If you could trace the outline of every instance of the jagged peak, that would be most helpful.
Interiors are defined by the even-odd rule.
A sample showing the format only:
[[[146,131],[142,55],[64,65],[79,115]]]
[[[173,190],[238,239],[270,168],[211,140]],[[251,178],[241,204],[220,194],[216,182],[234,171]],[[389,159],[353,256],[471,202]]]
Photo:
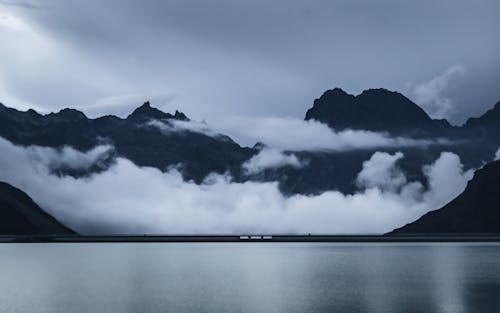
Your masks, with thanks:
[[[184,113],[177,110],[176,109],[174,116],[175,119],[185,121],[190,121],[190,120]]]
[[[149,101],[146,101],[144,104],[134,110],[126,119],[174,119],[186,121],[190,120],[185,114],[181,112],[176,110],[174,115],[164,112],[157,108],[151,106]]]
[[[151,106],[149,101],[146,101],[146,102],[137,108],[129,115],[128,115],[127,119],[141,119],[148,118],[161,119],[165,119],[172,118],[173,116],[158,109]]]

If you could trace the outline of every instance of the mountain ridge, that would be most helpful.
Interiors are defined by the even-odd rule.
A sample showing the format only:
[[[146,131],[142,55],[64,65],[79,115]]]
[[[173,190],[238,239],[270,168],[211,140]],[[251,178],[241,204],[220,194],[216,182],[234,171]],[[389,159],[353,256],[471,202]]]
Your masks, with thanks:
[[[136,108],[125,118],[110,115],[106,115],[95,118],[87,118],[83,112],[71,109],[64,109],[58,112],[42,115],[33,110],[23,112],[0,105],[0,136],[17,145],[37,145],[57,148],[66,145],[85,152],[104,142],[115,147],[116,157],[125,157],[138,166],[155,167],[162,171],[166,171],[173,166],[181,165],[180,169],[184,179],[200,184],[209,173],[229,174],[236,182],[253,181],[278,181],[280,189],[284,194],[316,194],[328,190],[338,190],[344,193],[352,193],[357,190],[354,181],[361,168],[361,164],[368,159],[376,151],[391,153],[402,151],[405,156],[401,163],[402,168],[410,179],[425,183],[425,178],[421,171],[423,165],[429,164],[438,158],[441,152],[445,150],[459,155],[466,169],[475,168],[488,161],[498,148],[496,137],[488,135],[489,129],[454,127],[439,120],[432,120],[421,108],[399,93],[382,89],[369,89],[357,96],[350,95],[338,87],[324,92],[322,97],[329,94],[340,101],[335,107],[344,105],[348,109],[353,98],[360,97],[365,102],[372,97],[384,99],[389,96],[396,106],[400,99],[419,116],[416,120],[424,119],[430,127],[408,132],[397,132],[389,135],[422,137],[426,139],[439,138],[450,138],[453,144],[437,144],[424,147],[378,147],[348,151],[294,151],[298,157],[309,160],[308,165],[302,169],[286,168],[270,168],[257,175],[244,174],[241,165],[259,152],[258,146],[244,148],[227,136],[215,136],[177,125],[176,121],[190,121],[183,112],[167,113],[151,106],[148,101]],[[165,131],[151,124],[149,120],[157,120],[165,124]],[[306,120],[314,117],[311,113],[315,105],[306,112]],[[398,114],[389,114],[382,112],[387,118],[398,119]],[[364,129],[363,120],[354,117],[360,127]],[[375,107],[382,106],[384,101],[375,101]],[[377,122],[379,128],[390,124]],[[328,100],[325,105],[329,106]]]
[[[118,156],[125,157],[139,166],[151,166],[166,172],[170,166],[186,163],[183,169],[184,178],[199,183],[210,173],[214,172],[222,174],[228,171],[236,176],[239,172],[239,165],[256,153],[255,149],[242,147],[227,136],[219,138],[186,129],[168,132],[163,132],[156,127],[146,124],[151,120],[159,120],[172,127],[171,120],[186,121],[190,119],[183,113],[178,111],[173,115],[151,107],[149,101],[136,109],[125,119],[111,115],[94,118],[87,118],[84,113],[73,109],[63,109],[56,113],[51,113],[43,115],[31,110],[23,112],[0,105],[0,136],[15,144],[24,146],[33,145],[52,147],[70,146],[81,151],[88,151],[104,141],[114,146]]]
[[[435,161],[444,150],[458,154],[464,164],[464,169],[476,168],[485,160],[489,160],[498,148],[497,118],[500,125],[500,102],[492,109],[461,127],[456,127],[443,120],[433,120],[416,104],[400,93],[383,89],[369,89],[355,97],[338,88],[325,91],[306,113],[305,120],[319,119],[335,130],[350,129],[359,129],[384,132],[394,136],[433,138],[448,137],[458,141],[453,145],[434,145],[426,147],[388,147],[336,152],[328,151],[294,151],[297,157],[308,161],[304,168],[285,167],[267,169],[255,175],[249,175],[242,172],[242,164],[258,153],[263,146],[256,143],[253,148],[241,146],[228,137],[210,135],[184,128],[178,128],[176,121],[191,121],[185,114],[176,110],[174,114],[163,112],[146,102],[132,111],[125,119],[111,114],[89,119],[82,111],[66,108],[55,113],[41,114],[31,109],[23,112],[0,104],[0,136],[15,144],[24,146],[37,145],[56,148],[70,146],[81,151],[87,151],[104,142],[114,146],[116,156],[127,158],[138,166],[154,167],[166,172],[173,166],[182,164],[181,173],[184,179],[200,184],[211,173],[228,174],[235,182],[256,181],[278,181],[281,192],[286,195],[299,194],[312,195],[328,190],[337,190],[345,194],[356,192],[355,178],[362,168],[362,163],[370,158],[376,150],[390,153],[403,152],[405,156],[399,164],[409,181],[421,181],[425,187],[425,178],[422,172],[422,166]],[[165,124],[165,130],[150,124],[151,119]],[[400,108],[391,110],[401,104],[403,112],[399,114]]]
[[[313,119],[324,123],[336,130],[353,129],[358,129],[374,131],[387,131],[392,134],[401,135],[420,136],[427,135],[430,131],[434,132],[439,131],[443,133],[453,128],[449,122],[445,120],[432,119],[422,108],[399,92],[392,91],[382,88],[364,90],[362,93],[356,96],[350,94],[339,88],[335,88],[325,91],[320,98],[314,99],[313,106],[306,111],[305,120],[309,120]],[[414,130],[420,130],[420,133]]]

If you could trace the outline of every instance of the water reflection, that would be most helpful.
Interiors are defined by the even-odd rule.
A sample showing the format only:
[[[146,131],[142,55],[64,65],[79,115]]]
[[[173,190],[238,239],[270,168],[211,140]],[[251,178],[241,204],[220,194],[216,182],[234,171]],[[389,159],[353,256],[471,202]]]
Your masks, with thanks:
[[[0,312],[261,312],[426,312],[500,312],[500,245],[490,244],[331,244],[261,243],[189,244],[134,243],[130,244],[0,244]]]

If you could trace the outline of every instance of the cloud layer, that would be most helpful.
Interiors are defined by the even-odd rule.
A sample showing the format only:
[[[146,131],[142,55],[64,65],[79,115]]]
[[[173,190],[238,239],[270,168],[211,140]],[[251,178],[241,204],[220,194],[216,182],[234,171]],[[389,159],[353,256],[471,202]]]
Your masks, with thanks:
[[[63,169],[82,170],[84,171],[89,169],[94,166],[104,168],[106,159],[114,152],[114,148],[109,145],[100,145],[84,153],[67,146],[55,149],[46,147],[36,146],[30,146],[25,149],[29,159],[33,160],[34,164],[39,164],[46,167],[51,171],[55,171]]]
[[[353,195],[347,195],[334,191],[328,191],[316,196],[295,195],[287,198],[281,194],[276,183],[232,182],[230,176],[212,175],[201,185],[183,181],[182,177],[176,169],[163,173],[153,168],[139,168],[126,159],[118,158],[108,170],[82,179],[50,174],[50,158],[41,156],[50,150],[18,147],[0,138],[0,178],[24,190],[38,203],[51,214],[67,225],[82,233],[172,234],[189,233],[319,233],[343,234],[348,233],[383,233],[410,222],[429,210],[437,208],[457,195],[464,189],[473,173],[463,171],[459,158],[452,153],[443,153],[437,161],[423,169],[428,178],[430,189],[426,191],[421,184],[400,179],[397,188],[387,188],[387,180],[367,182],[365,174],[376,172],[383,176],[402,177],[396,163],[403,155],[397,154],[378,153],[362,165],[363,169],[358,180],[360,184],[368,184],[366,189]],[[36,151],[42,155],[34,156],[31,151]]]
[[[364,188],[372,188],[377,187],[382,190],[395,192],[407,183],[406,177],[401,170],[396,164],[398,160],[402,159],[404,157],[403,153],[399,152],[392,155],[380,152],[375,152],[371,158],[363,163],[363,167],[357,178],[357,186]]]
[[[225,133],[242,145],[251,146],[259,142],[278,150],[295,151],[318,151],[322,150],[335,151],[343,151],[361,149],[368,149],[388,147],[406,147],[419,146],[424,147],[435,144],[445,145],[453,143],[449,140],[443,138],[435,139],[416,139],[401,137],[393,137],[384,133],[360,130],[346,130],[337,132],[326,125],[314,120],[307,121],[290,117],[247,118],[241,117],[231,117],[217,124],[209,124],[192,121],[179,121],[171,120],[167,123],[160,121],[151,121],[148,125],[157,127],[164,132],[179,131],[192,131],[215,137]]]
[[[262,171],[266,169],[278,168],[286,166],[290,166],[294,168],[301,168],[307,165],[307,160],[300,160],[297,156],[293,154],[285,153],[276,149],[270,148],[263,148],[259,153],[247,161],[242,165],[244,172],[248,174],[254,174]]]

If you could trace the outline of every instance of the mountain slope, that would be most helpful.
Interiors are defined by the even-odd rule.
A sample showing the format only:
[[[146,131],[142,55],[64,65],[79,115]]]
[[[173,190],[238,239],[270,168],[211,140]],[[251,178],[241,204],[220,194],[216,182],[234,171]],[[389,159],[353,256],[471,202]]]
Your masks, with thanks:
[[[60,223],[54,218],[45,212],[26,194],[22,191],[4,182],[0,182],[0,235],[25,235],[48,234],[73,234],[76,233]]]
[[[416,221],[393,231],[392,234],[415,233],[500,233],[500,161],[496,161],[487,165],[483,168],[477,171],[463,193],[441,209],[429,212]]]

